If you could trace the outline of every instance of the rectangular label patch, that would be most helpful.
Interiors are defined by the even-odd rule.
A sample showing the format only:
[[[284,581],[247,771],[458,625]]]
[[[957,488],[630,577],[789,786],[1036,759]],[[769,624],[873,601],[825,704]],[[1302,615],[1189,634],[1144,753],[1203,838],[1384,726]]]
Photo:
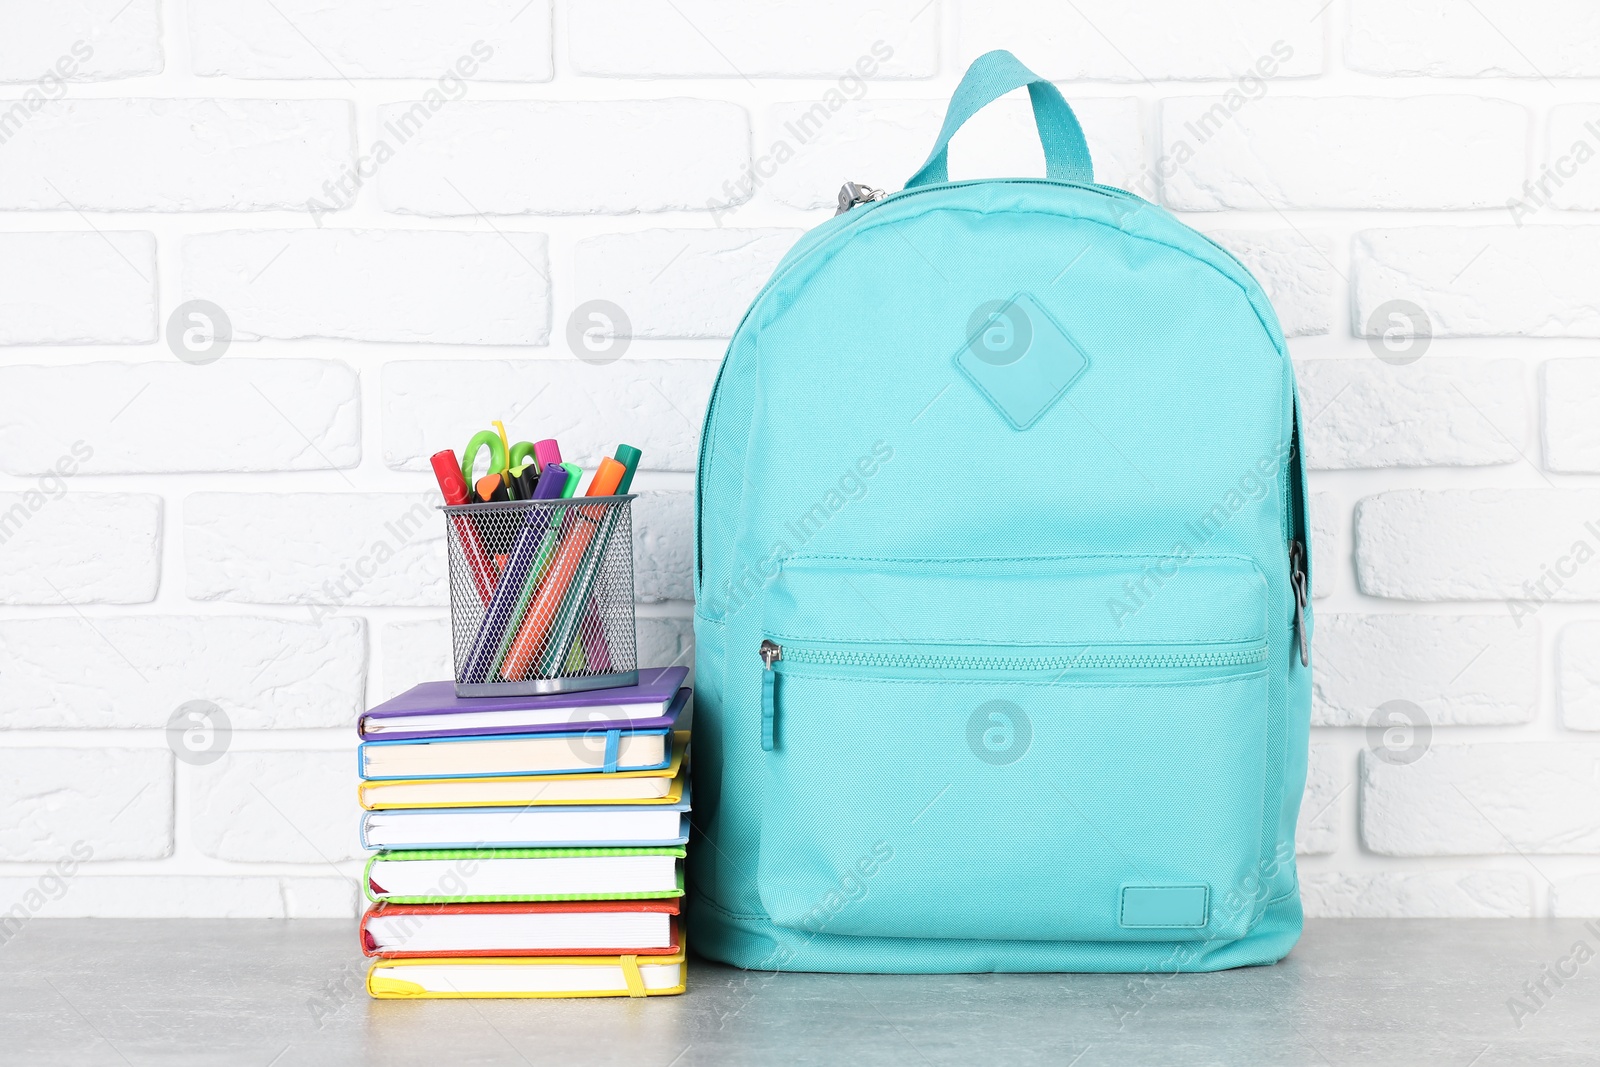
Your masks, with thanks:
[[[1203,885],[1180,886],[1127,886],[1123,888],[1120,912],[1120,925],[1124,927],[1200,927],[1206,925],[1208,908],[1208,887]]]

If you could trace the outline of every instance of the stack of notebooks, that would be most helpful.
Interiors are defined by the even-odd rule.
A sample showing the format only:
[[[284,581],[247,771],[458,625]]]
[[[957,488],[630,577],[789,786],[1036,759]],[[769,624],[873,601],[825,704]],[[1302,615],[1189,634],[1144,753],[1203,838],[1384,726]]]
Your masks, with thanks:
[[[649,996],[684,991],[685,955],[679,916],[689,807],[686,667],[642,669],[636,686],[542,696],[457,698],[449,681],[425,683],[369,711],[361,719],[358,755],[363,845],[374,852],[363,874],[364,889],[371,903],[359,926],[363,951],[376,959],[367,976],[368,991],[378,998]]]

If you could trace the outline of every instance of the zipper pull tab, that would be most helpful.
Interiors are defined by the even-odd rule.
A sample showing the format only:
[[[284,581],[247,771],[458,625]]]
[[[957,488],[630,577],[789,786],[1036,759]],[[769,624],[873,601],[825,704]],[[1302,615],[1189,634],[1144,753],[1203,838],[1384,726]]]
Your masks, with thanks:
[[[887,195],[886,191],[855,182],[845,182],[838,195],[836,216],[844,213],[861,204],[884,199]]]
[[[775,743],[775,691],[776,673],[772,666],[782,658],[782,647],[775,642],[764,639],[760,646],[760,655],[764,665],[762,680],[762,747],[764,751],[772,751]]]
[[[1294,625],[1299,645],[1300,659],[1303,666],[1309,666],[1309,637],[1305,623],[1304,612],[1307,602],[1306,576],[1304,568],[1305,551],[1303,545],[1297,541],[1291,541],[1289,547],[1290,575],[1295,604]]]

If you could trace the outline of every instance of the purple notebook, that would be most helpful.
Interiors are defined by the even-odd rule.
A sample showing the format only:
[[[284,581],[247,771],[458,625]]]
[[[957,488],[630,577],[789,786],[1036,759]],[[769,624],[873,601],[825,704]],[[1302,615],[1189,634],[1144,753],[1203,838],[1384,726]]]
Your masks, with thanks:
[[[638,685],[540,696],[457,697],[451,680],[422,683],[363,714],[357,726],[362,739],[373,739],[582,732],[611,729],[647,730],[669,728],[674,721],[668,710],[676,693],[688,676],[687,666],[640,669]]]

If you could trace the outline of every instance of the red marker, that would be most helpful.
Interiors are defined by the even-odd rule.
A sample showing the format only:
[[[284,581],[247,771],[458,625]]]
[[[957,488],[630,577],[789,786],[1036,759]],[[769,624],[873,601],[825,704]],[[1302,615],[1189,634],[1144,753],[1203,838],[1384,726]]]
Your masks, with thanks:
[[[497,580],[493,566],[483,547],[477,526],[469,516],[457,514],[449,516],[480,599],[486,607],[489,603]],[[446,449],[429,458],[447,505],[453,506],[469,503],[471,498],[453,450]]]

